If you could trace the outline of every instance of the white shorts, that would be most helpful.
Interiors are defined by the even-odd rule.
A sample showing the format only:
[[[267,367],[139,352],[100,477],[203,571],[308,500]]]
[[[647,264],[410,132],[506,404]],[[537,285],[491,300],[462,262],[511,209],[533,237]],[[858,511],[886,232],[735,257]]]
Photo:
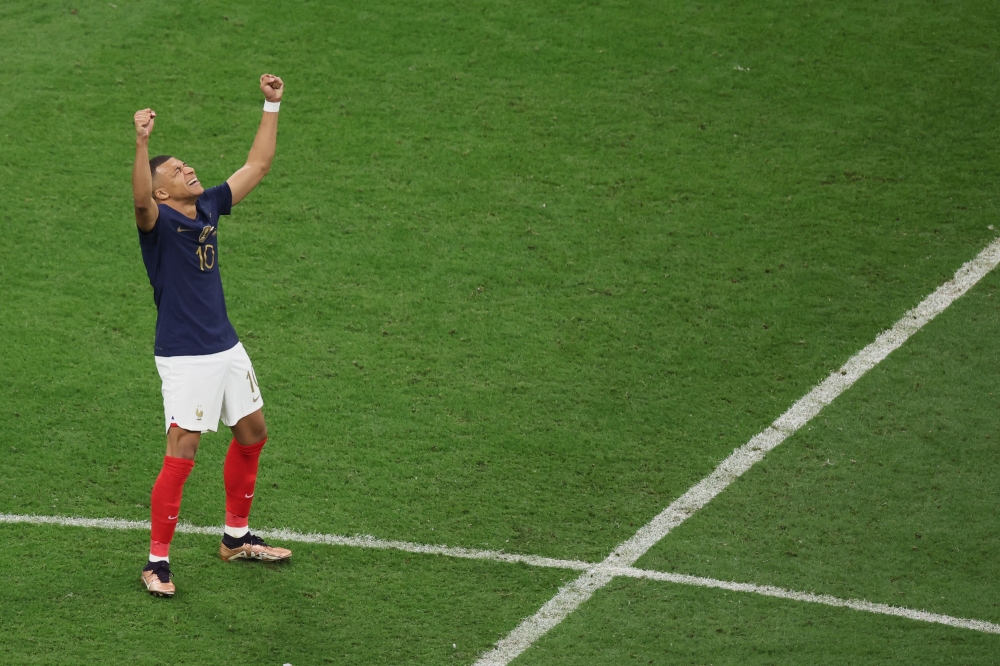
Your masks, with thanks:
[[[226,425],[232,427],[242,418],[260,409],[263,402],[252,364],[242,344],[238,343],[229,350],[215,354],[194,356],[154,357],[161,378],[166,426],[168,431],[172,424],[191,431],[217,431],[220,417]]]

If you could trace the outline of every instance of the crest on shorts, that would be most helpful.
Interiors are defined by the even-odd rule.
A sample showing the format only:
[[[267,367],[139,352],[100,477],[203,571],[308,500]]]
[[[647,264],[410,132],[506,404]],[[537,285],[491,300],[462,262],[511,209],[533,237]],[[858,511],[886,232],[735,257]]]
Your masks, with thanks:
[[[199,238],[199,243],[204,243],[207,238],[215,232],[215,227],[211,225],[208,225],[203,228]]]
[[[201,405],[198,405],[198,406],[195,411],[196,418],[200,421],[202,418],[204,413]]]

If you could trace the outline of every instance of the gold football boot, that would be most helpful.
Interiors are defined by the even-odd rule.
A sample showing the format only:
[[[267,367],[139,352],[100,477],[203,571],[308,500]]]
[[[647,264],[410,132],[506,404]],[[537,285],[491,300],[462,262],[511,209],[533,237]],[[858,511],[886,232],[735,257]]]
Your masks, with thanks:
[[[141,580],[146,587],[149,593],[155,596],[170,597],[174,595],[176,590],[175,585],[173,584],[168,562],[162,561],[148,563],[141,573]]]
[[[220,557],[226,561],[233,561],[239,559],[247,559],[273,562],[286,560],[291,557],[292,551],[284,548],[274,547],[264,542],[260,537],[247,533],[244,537],[236,538],[224,534],[220,547]]]

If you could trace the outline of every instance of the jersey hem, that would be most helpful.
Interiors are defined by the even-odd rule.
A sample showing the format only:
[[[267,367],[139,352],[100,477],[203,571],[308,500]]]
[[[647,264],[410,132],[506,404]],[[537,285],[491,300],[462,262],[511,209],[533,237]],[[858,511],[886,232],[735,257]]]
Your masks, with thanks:
[[[228,352],[242,344],[238,338],[235,343],[230,346],[224,348],[217,351],[201,353],[202,354],[188,354],[154,353],[154,358],[198,358]]]

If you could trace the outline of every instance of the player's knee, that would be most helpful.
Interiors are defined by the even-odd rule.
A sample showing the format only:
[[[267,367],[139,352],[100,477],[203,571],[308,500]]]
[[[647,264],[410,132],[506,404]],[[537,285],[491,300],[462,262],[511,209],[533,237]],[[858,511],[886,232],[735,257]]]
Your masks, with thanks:
[[[185,431],[179,428],[173,429],[173,427],[168,435],[167,448],[167,455],[173,457],[190,460],[194,460],[200,443],[200,433],[195,431]]]
[[[234,438],[238,444],[245,446],[254,445],[264,441],[268,436],[268,432],[265,421],[261,409],[240,419],[235,425],[231,426]]]
[[[258,443],[264,441],[268,436],[268,432],[265,420],[263,416],[262,410],[257,410],[259,411],[247,418],[247,425],[249,426],[251,443]]]
[[[197,445],[193,446],[185,447],[178,449],[173,457],[175,457],[194,461],[197,451]]]

